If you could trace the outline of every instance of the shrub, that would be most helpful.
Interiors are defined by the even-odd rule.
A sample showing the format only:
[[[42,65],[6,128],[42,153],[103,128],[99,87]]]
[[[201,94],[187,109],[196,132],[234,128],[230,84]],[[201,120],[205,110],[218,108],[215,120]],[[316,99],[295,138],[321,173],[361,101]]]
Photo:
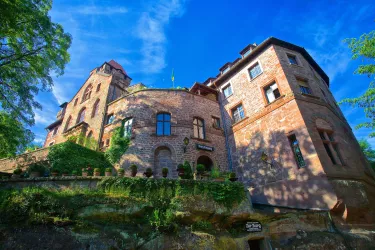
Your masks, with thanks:
[[[63,169],[62,172],[64,174],[69,174],[69,171],[67,169]]]
[[[211,170],[211,178],[219,178],[221,174],[220,175],[220,171],[218,167],[217,166],[213,166]]]
[[[77,175],[78,173],[78,171],[74,170],[72,171],[72,175]]]
[[[96,168],[95,167],[94,172],[100,172],[100,168]]]
[[[236,173],[232,172],[229,174],[229,178],[236,178]]]
[[[131,164],[130,167],[131,171],[133,172],[137,172],[137,166],[135,164]]]
[[[39,172],[40,174],[44,174],[44,173],[46,169],[46,164],[41,162],[37,162],[39,163],[33,163],[29,165],[28,170],[29,173],[34,172]]]
[[[88,166],[95,168],[100,168],[103,172],[106,167],[112,167],[111,163],[105,158],[103,153],[91,150],[75,143],[69,141],[59,144],[57,144],[50,148],[47,158],[51,165],[53,169],[59,170],[61,173],[65,168],[70,173],[74,170],[76,170],[80,176],[82,169]],[[90,170],[87,171],[90,172]]]
[[[177,170],[181,170],[184,169],[184,165],[182,164],[178,164],[177,169]]]
[[[125,153],[128,148],[130,140],[128,137],[124,137],[123,124],[122,125],[122,126],[118,128],[114,129],[112,134],[111,139],[110,147],[106,150],[105,155],[106,159],[111,163],[114,164],[118,162],[123,154]]]
[[[18,175],[20,175],[22,173],[22,169],[20,168],[16,168],[13,172],[13,174]]]
[[[124,173],[126,171],[122,168],[120,168],[119,170],[118,168],[118,173]]]
[[[163,174],[168,174],[169,170],[168,168],[163,168],[162,171]]]
[[[112,168],[107,168],[106,167],[105,172],[112,172]]]
[[[152,173],[152,171],[153,173],[152,168],[146,168],[146,171],[144,172],[148,173]]]
[[[193,174],[192,169],[189,162],[187,161],[185,161],[183,165],[184,171],[184,175],[180,178],[185,179],[193,179]]]
[[[204,165],[202,164],[198,164],[196,168],[196,170],[198,174],[202,174],[206,169]]]

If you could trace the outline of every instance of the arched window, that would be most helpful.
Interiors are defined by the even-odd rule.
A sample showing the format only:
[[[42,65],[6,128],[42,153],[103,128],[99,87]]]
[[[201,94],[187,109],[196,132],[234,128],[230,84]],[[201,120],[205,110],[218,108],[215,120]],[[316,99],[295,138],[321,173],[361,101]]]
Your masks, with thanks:
[[[100,102],[99,98],[95,103],[93,107],[92,113],[91,117],[95,117],[98,113],[99,107],[99,100]]]
[[[77,122],[77,124],[84,121],[85,117],[85,114],[86,108],[85,108],[81,109],[81,110],[78,115]]]
[[[92,86],[91,84],[87,86],[85,90],[83,95],[82,102],[83,102],[89,99],[91,95],[92,90]]]
[[[199,118],[194,118],[193,122],[193,126],[194,136],[195,138],[204,139],[205,139],[205,133],[204,124],[204,120]]]
[[[158,114],[157,115],[157,124],[156,133],[158,136],[167,135],[171,135],[171,115],[168,113],[160,113]]]
[[[124,121],[124,137],[131,137],[132,131],[133,118],[126,118]]]
[[[100,82],[97,86],[96,91],[97,92],[100,90],[101,84]]]
[[[65,132],[68,128],[69,130],[69,128],[71,124],[71,119],[72,121],[71,116],[69,116],[66,123],[64,130]]]
[[[87,138],[91,138],[93,134],[93,133],[94,132],[90,131],[87,136]]]

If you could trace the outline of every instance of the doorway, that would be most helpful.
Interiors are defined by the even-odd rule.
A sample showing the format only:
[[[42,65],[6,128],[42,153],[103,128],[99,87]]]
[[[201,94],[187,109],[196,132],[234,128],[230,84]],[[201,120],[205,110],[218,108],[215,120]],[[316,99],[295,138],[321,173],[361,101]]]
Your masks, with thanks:
[[[207,156],[203,155],[199,157],[198,157],[197,161],[197,165],[200,164],[204,165],[206,169],[206,171],[211,171],[212,167],[213,167],[213,163],[211,159]]]

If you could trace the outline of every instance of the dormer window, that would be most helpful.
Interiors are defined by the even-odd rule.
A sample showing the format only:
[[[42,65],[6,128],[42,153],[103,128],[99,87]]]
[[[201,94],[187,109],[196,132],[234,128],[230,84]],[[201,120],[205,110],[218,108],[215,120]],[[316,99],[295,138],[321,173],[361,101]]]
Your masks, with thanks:
[[[223,70],[222,73],[223,74],[224,74],[230,70],[230,66],[229,66]]]
[[[247,56],[251,53],[252,50],[251,49],[247,50],[243,55],[243,58]]]

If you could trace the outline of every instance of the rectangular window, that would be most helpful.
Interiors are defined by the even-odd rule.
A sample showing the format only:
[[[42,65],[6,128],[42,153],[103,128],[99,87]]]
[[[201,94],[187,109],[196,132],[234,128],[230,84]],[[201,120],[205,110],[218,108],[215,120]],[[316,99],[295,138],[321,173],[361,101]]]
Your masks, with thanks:
[[[271,103],[277,99],[281,96],[277,85],[276,82],[273,83],[264,88],[264,90],[268,103]]]
[[[306,94],[310,94],[311,96],[312,92],[306,80],[298,79],[297,78],[297,82],[299,85],[301,93]]]
[[[299,145],[298,141],[295,135],[293,134],[289,136],[288,137],[289,141],[294,154],[294,156],[298,166],[298,168],[305,167],[306,165],[306,164],[303,158]]]
[[[298,65],[296,56],[294,55],[287,54],[288,58],[290,64]]]
[[[205,139],[204,121],[203,119],[196,118],[195,117],[193,121],[193,125],[194,137],[196,138]]]
[[[250,67],[248,71],[249,71],[250,79],[253,79],[262,73],[261,67],[260,67],[259,63],[258,63],[254,64],[254,65]]]
[[[333,133],[332,131],[319,129],[318,131],[320,136],[323,141],[323,144],[326,151],[333,164],[337,165],[335,164],[343,165],[343,159],[340,154],[337,142],[334,140]]]
[[[132,131],[133,118],[129,118],[125,120],[124,125],[124,137],[131,137]]]
[[[212,117],[212,124],[214,128],[220,128],[220,119],[216,117]]]
[[[226,98],[233,94],[232,89],[230,83],[229,85],[223,88],[223,93],[225,97]]]
[[[240,105],[239,105],[233,109],[232,110],[232,115],[234,123],[236,123],[240,121],[245,118],[244,111],[241,103]]]
[[[171,115],[168,113],[159,113],[157,116],[157,126],[156,131],[157,135],[171,135]]]

